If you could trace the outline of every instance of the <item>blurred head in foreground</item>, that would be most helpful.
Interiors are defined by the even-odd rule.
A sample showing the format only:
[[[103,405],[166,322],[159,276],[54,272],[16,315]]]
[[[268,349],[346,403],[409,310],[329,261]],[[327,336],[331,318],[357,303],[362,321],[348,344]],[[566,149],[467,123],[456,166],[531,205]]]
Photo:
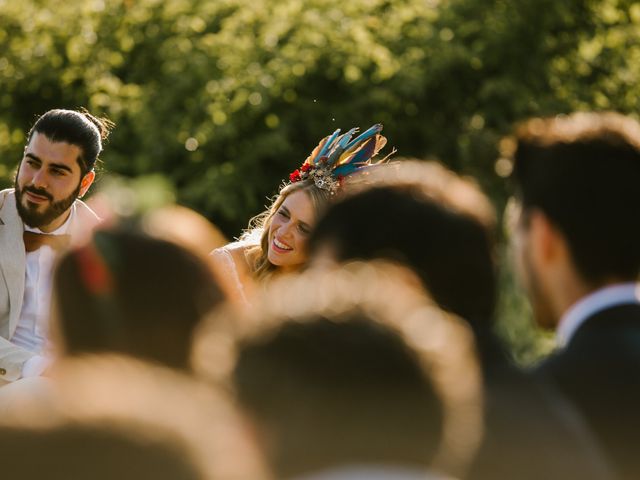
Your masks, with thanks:
[[[96,232],[90,242],[83,246],[69,251],[60,261],[54,276],[54,317],[64,353],[68,355],[96,352],[120,352],[178,368],[188,368],[193,331],[204,316],[225,299],[208,265],[196,255],[173,243],[130,232],[114,230],[101,230]]]
[[[417,273],[433,298],[441,307],[458,315],[470,322],[476,332],[490,330],[496,299],[496,275],[493,255],[494,245],[495,212],[488,199],[472,181],[461,177],[435,162],[404,160],[376,168],[363,188],[331,206],[316,227],[310,239],[310,251],[314,264],[328,259],[334,262],[346,262],[352,260],[386,259],[402,263]]]
[[[175,480],[204,480],[208,477],[191,463],[183,450],[165,439],[141,436],[121,428],[89,423],[70,423],[45,429],[11,428],[0,428],[0,447],[6,456],[6,462],[3,468],[5,476],[17,480],[36,480],[44,477],[53,480],[66,480],[76,478],[90,478],[96,480],[138,480],[144,478]]]
[[[211,251],[226,244],[227,240],[217,227],[196,211],[180,205],[170,205],[151,210],[142,217],[141,222],[143,230],[151,236],[176,243],[206,258]]]
[[[457,473],[463,470],[478,441],[480,425],[480,397],[478,372],[470,334],[457,319],[449,316],[428,300],[415,277],[406,270],[388,265],[355,264],[339,270],[320,272],[308,271],[296,277],[275,282],[246,317],[233,320],[218,318],[203,335],[196,357],[197,363],[207,374],[230,379],[240,405],[253,420],[273,471],[278,478],[291,478],[309,473],[358,465],[393,466],[420,472],[432,468]],[[223,359],[225,346],[233,346],[229,354],[236,362]]]
[[[99,479],[143,479],[262,480],[269,478],[256,448],[240,416],[224,394],[198,382],[192,377],[177,371],[124,356],[102,354],[63,359],[55,365],[50,376],[54,387],[44,402],[29,402],[0,419],[0,445],[7,456],[3,469],[7,478],[26,480],[39,478],[64,479],[86,478]]]

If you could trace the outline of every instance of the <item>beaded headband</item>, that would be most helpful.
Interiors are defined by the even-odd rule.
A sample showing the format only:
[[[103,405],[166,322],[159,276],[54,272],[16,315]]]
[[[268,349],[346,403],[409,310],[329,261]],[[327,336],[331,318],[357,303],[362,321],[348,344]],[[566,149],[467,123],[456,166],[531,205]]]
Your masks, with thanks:
[[[288,176],[292,183],[312,179],[318,188],[329,191],[333,195],[343,183],[344,178],[352,174],[385,162],[394,151],[376,163],[371,161],[385,145],[387,141],[380,133],[383,128],[382,124],[375,124],[363,133],[352,140],[353,135],[357,133],[358,127],[354,128],[339,136],[341,130],[337,129],[333,134],[322,139],[302,165]]]

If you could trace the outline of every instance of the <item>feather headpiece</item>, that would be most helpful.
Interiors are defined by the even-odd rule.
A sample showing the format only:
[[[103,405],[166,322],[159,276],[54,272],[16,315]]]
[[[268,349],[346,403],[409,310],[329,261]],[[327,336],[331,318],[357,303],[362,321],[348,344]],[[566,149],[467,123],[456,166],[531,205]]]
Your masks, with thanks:
[[[357,137],[353,138],[358,130],[356,126],[340,136],[340,128],[330,135],[322,139],[301,166],[288,176],[292,183],[305,180],[312,179],[317,187],[335,194],[342,183],[344,178],[354,173],[385,162],[393,152],[377,162],[372,162],[373,157],[384,147],[387,141],[385,137],[380,134],[383,128],[382,124],[375,124]]]

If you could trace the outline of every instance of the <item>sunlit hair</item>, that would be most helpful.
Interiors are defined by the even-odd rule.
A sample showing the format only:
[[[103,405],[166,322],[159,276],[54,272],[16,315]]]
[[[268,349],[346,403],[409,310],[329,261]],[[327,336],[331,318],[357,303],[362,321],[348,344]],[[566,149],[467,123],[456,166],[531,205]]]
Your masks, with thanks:
[[[369,171],[366,176],[356,177],[350,184],[345,196],[352,196],[373,187],[396,187],[411,190],[446,208],[471,219],[482,225],[488,230],[495,230],[497,222],[495,210],[488,197],[481,189],[476,180],[471,177],[459,175],[450,170],[437,160],[424,160],[408,157],[397,157],[394,162],[383,165]]]
[[[439,308],[424,292],[418,279],[407,269],[385,262],[355,262],[339,268],[326,270],[311,269],[294,276],[274,279],[247,313],[218,312],[197,337],[194,349],[194,368],[198,373],[224,385],[232,384],[243,407],[276,427],[279,451],[270,454],[283,457],[271,461],[302,463],[311,459],[316,462],[332,452],[343,460],[353,446],[356,451],[409,457],[416,455],[425,461],[435,453],[429,466],[456,475],[463,475],[479,443],[482,427],[481,415],[482,406],[481,381],[471,332],[463,321]],[[351,410],[342,403],[346,387],[365,395],[375,384],[383,389],[369,399],[376,405],[392,405],[402,398],[402,408],[389,407],[388,416],[380,424],[363,421],[361,413],[345,414]],[[397,376],[365,374],[360,365],[371,352],[372,345],[383,346],[380,359],[397,359],[399,344],[404,349]],[[333,370],[330,353],[320,347],[332,336],[346,345],[353,341],[353,351],[336,348],[352,358],[343,360],[344,371],[360,371],[345,385],[341,369]],[[406,449],[387,438],[382,448],[372,437],[370,447],[352,444],[364,430],[376,436],[382,432],[402,432]],[[401,388],[384,388],[386,382],[397,380],[407,391],[415,393],[421,388],[433,391],[437,405],[416,401],[416,396],[400,397]],[[322,442],[323,434],[313,429],[331,429],[340,415],[350,418],[342,425],[346,432],[335,431],[335,442],[313,449],[306,442]],[[303,348],[309,355],[311,368],[304,362],[307,357],[288,342],[277,354],[276,340],[297,337],[296,345],[317,343],[317,348]],[[425,414],[440,417],[439,428],[427,431],[420,430]],[[419,388],[408,376],[406,361],[418,368],[423,379]],[[318,405],[331,404],[330,422],[316,421],[324,415]],[[336,390],[330,380],[322,380],[335,374],[344,388]],[[430,437],[431,445],[413,442],[416,436]],[[404,414],[414,418],[409,427],[401,420]],[[282,416],[280,410],[295,407],[298,411]],[[387,374],[397,364],[384,361]],[[328,335],[312,336],[319,326]],[[314,378],[307,378],[305,367],[314,370]],[[292,356],[303,355],[299,362],[290,362]],[[351,335],[359,331],[365,333],[356,340]],[[299,435],[301,427],[308,435]]]
[[[228,241],[218,227],[210,222],[206,217],[192,209],[179,205],[168,205],[148,211],[142,218],[142,225],[144,232],[156,238],[176,243],[202,257],[207,257],[212,250],[225,245]]]
[[[202,474],[201,479],[249,479],[263,480],[269,477],[253,439],[247,434],[240,414],[224,393],[197,381],[190,375],[121,355],[102,354],[60,359],[53,366],[49,374],[49,380],[54,388],[49,389],[49,394],[36,397],[25,390],[22,398],[16,398],[15,407],[0,417],[0,439],[5,428],[16,428],[48,435],[68,426],[93,430],[98,435],[113,433],[123,435],[139,446],[147,445],[151,450],[159,443]],[[87,463],[61,450],[60,464],[81,465]],[[122,478],[118,476],[107,477],[96,472],[95,476],[77,475],[66,478]],[[137,478],[157,478],[153,473],[158,467],[150,463],[148,473]],[[111,453],[103,452],[103,456],[95,454],[97,462],[101,457],[110,458]],[[135,455],[144,457],[134,450],[131,461],[135,463]],[[159,478],[168,478],[166,474]]]
[[[268,209],[250,220],[248,230],[242,235],[241,240],[250,238],[256,235],[260,235],[260,240],[258,244],[248,248],[245,254],[255,279],[266,280],[279,268],[268,261],[269,233],[270,226],[274,216],[286,198],[294,192],[302,191],[306,193],[311,202],[317,218],[329,202],[331,195],[329,191],[318,188],[312,179],[284,185]]]

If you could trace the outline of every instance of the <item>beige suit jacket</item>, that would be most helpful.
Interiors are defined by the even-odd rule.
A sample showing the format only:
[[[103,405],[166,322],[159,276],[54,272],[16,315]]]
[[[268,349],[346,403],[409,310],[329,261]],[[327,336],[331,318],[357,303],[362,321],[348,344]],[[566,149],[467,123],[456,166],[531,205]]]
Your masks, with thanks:
[[[23,364],[35,354],[13,344],[9,341],[14,333],[19,319],[23,301],[26,267],[26,255],[23,240],[24,225],[17,211],[14,189],[0,190],[0,385],[21,378]],[[76,200],[76,212],[68,231],[72,238],[72,242],[76,242],[86,238],[88,234],[98,223],[99,219],[93,211],[82,201]]]

